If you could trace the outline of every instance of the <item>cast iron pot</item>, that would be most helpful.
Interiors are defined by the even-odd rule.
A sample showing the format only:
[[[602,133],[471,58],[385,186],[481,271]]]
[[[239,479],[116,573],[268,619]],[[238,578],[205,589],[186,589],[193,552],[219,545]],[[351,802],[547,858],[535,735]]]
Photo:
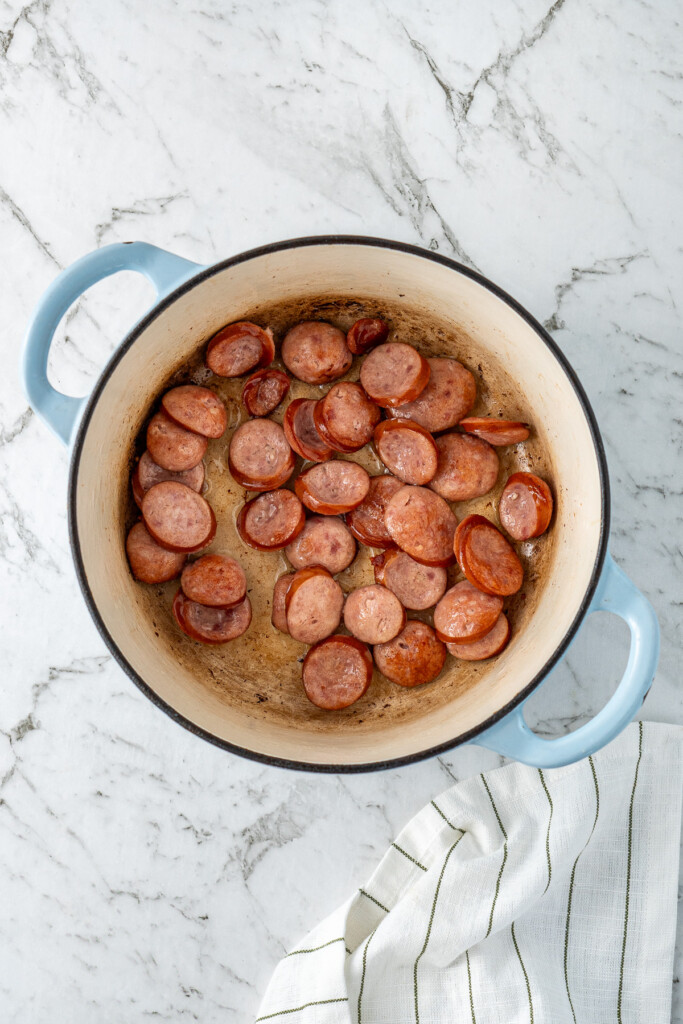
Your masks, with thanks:
[[[34,411],[71,450],[69,521],[75,568],[89,611],[114,658],[148,698],[198,736],[240,755],[283,766],[331,772],[378,769],[414,761],[472,741],[534,766],[549,767],[570,763],[602,747],[632,720],[650,686],[658,659],[659,631],[653,608],[608,555],[610,504],[606,459],[595,417],[575,373],[549,335],[518,303],[482,276],[441,255],[397,242],[356,236],[321,236],[274,243],[205,268],[141,242],[112,245],[89,254],[64,271],[42,297],[28,330],[23,352],[24,387]],[[326,295],[357,308],[406,309],[442,338],[441,354],[470,345],[487,365],[502,367],[530,410],[536,434],[549,454],[557,511],[536,603],[502,656],[469,669],[465,685],[455,663],[437,683],[412,691],[377,681],[360,704],[344,713],[325,713],[311,706],[301,692],[299,665],[283,637],[255,638],[207,651],[177,635],[169,615],[128,572],[124,547],[130,462],[136,436],[165,383],[224,323],[258,316],[258,311],[273,304],[311,311],[311,301]],[[625,619],[632,635],[627,670],[611,700],[590,722],[570,734],[549,741],[536,736],[524,722],[523,704],[563,656],[590,611],[609,610]],[[121,270],[138,270],[156,286],[157,303],[119,345],[88,399],[66,397],[47,382],[48,353],[56,327],[72,303],[92,284]]]

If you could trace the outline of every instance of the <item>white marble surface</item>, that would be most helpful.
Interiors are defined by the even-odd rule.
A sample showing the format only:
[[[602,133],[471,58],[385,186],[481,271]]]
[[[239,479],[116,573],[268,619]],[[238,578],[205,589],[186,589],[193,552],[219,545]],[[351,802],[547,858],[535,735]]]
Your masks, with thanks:
[[[662,659],[644,717],[683,724],[681,687],[683,366],[681,335],[681,137],[680,6],[673,0],[569,0],[394,2],[211,3],[62,0],[0,0],[0,230],[3,369],[0,384],[0,554],[3,678],[0,721],[0,1004],[5,1022],[248,1021],[276,959],[367,876],[395,832],[423,803],[457,778],[497,763],[499,758],[473,746],[413,767],[362,777],[297,775],[240,760],[196,740],[151,706],[113,663],[87,615],[71,566],[65,514],[67,455],[28,411],[16,373],[19,344],[32,305],[60,268],[102,243],[142,238],[204,263],[271,240],[323,232],[367,233],[419,243],[471,263],[507,289],[548,325],[587,386],[606,440],[613,490],[612,552],[654,602],[662,624]],[[567,661],[531,703],[529,719],[547,736],[587,719],[604,703],[625,662],[626,628],[608,619],[589,623]],[[76,394],[87,391],[105,358],[151,297],[147,286],[128,274],[96,287],[68,319],[52,359],[53,378]],[[683,1003],[674,984],[674,1020],[683,1021]]]

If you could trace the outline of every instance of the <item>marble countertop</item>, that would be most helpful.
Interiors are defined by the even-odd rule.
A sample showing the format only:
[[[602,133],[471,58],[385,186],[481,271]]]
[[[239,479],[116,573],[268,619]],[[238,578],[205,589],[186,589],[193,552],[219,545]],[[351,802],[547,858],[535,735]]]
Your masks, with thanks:
[[[59,270],[100,244],[142,238],[204,264],[271,240],[327,232],[374,234],[423,245],[474,266],[509,291],[547,326],[578,372],[594,405],[607,448],[613,494],[612,553],[656,606],[663,632],[658,678],[642,712],[648,719],[683,723],[680,669],[683,592],[681,256],[681,37],[675,0],[472,2],[219,3],[52,0],[0,0],[0,229],[3,367],[0,383],[0,558],[3,678],[0,725],[0,998],[5,1022],[187,1020],[231,1024],[251,1019],[272,968],[283,953],[367,877],[396,831],[427,801],[458,778],[500,763],[495,755],[471,746],[411,767],[365,776],[299,775],[241,760],[193,738],[152,706],[114,664],[87,614],[71,564],[65,510],[67,455],[28,410],[16,373],[19,344],[33,304]],[[564,664],[530,701],[528,719],[545,736],[588,720],[608,698],[626,661],[625,626],[603,614],[589,621]],[[131,273],[96,286],[68,317],[52,353],[52,378],[73,393],[86,393],[108,354],[152,298],[148,286]],[[683,1021],[683,1003],[674,984],[674,1021]]]

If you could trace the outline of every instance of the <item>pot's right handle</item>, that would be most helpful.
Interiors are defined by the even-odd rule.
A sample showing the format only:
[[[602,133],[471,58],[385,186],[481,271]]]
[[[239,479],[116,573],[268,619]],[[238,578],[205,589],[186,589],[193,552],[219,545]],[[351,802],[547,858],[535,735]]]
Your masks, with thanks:
[[[74,302],[93,284],[119,271],[130,270],[143,274],[156,288],[156,301],[204,268],[200,265],[143,242],[112,244],[82,257],[62,272],[43,294],[34,312],[24,341],[22,361],[22,375],[24,388],[30,404],[36,413],[61,441],[68,444],[86,399],[67,396],[57,390],[49,383],[47,375],[48,356],[54,334],[62,318]]]
[[[572,763],[600,749],[618,735],[635,717],[652,683],[659,656],[659,625],[652,605],[618,566],[608,553],[601,578],[589,611],[607,610],[619,615],[628,624],[631,634],[631,644],[627,666],[616,691],[605,706],[591,721],[569,734],[550,740],[539,737],[527,726],[521,706],[472,742],[529,765],[542,768],[557,767]]]

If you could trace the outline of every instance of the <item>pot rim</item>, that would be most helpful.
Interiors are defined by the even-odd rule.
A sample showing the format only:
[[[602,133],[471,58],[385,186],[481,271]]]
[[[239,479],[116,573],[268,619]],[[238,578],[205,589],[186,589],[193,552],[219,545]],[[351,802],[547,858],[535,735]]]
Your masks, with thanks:
[[[88,609],[98,631],[118,665],[150,701],[191,733],[222,749],[257,762],[294,770],[334,774],[346,774],[385,770],[425,760],[471,741],[499,722],[527,700],[564,655],[586,616],[601,575],[607,551],[610,525],[610,485],[605,450],[595,415],[578,376],[559,347],[542,325],[514,298],[483,275],[451,258],[409,243],[363,235],[330,234],[309,236],[279,241],[250,249],[202,269],[155,304],[134,326],[114,351],[87,399],[74,438],[68,485],[68,528],[76,574]],[[480,724],[443,743],[409,754],[377,762],[350,764],[332,764],[297,761],[247,749],[220,738],[195,724],[167,703],[138,674],[123,654],[107,629],[91,592],[84,566],[76,522],[77,479],[84,439],[94,410],[114,369],[148,326],[180,297],[216,274],[235,265],[275,252],[316,245],[362,245],[399,251],[438,263],[477,282],[512,308],[537,334],[558,362],[573,388],[588,424],[597,460],[601,493],[601,529],[598,547],[589,583],[578,611],[564,636],[544,666],[514,698]]]

